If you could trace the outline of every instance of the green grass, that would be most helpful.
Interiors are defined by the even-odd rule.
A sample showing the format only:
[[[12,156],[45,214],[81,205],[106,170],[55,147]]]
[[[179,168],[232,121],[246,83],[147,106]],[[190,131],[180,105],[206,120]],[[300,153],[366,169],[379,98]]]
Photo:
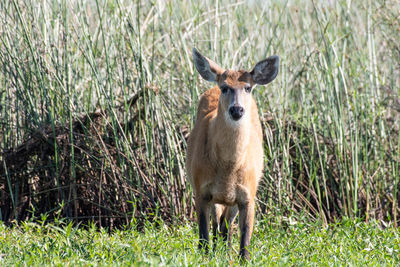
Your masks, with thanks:
[[[200,253],[197,249],[197,228],[187,221],[177,226],[169,226],[162,223],[157,224],[148,224],[139,232],[133,223],[124,230],[115,230],[109,233],[103,228],[99,229],[93,226],[85,227],[76,227],[61,221],[45,224],[29,222],[25,222],[10,228],[0,224],[0,262],[2,266],[18,264],[27,265],[94,265],[177,266],[217,266],[238,265],[238,237],[234,234],[233,248],[229,250],[219,241],[216,250],[207,255]],[[346,219],[339,223],[323,227],[321,223],[314,223],[296,222],[292,219],[285,222],[266,220],[257,222],[251,245],[252,258],[249,264],[257,266],[297,266],[301,265],[336,266],[350,265],[359,266],[396,265],[400,263],[400,232],[391,226],[383,230],[376,222],[367,224]]]

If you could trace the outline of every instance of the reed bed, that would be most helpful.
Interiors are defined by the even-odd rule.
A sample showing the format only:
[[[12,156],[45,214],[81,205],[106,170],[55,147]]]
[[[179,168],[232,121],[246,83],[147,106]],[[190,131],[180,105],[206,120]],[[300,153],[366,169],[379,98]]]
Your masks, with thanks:
[[[257,216],[273,215],[282,218],[297,215],[328,223],[342,217],[373,219],[396,225],[399,221],[399,173],[400,151],[399,119],[400,105],[400,8],[396,0],[380,1],[224,1],[175,1],[81,0],[65,1],[2,0],[0,7],[0,219],[6,222],[24,220],[45,213],[51,218],[60,215],[78,221],[93,221],[102,226],[114,227],[134,220],[139,222],[159,218],[174,223],[195,217],[191,188],[185,178],[185,158],[186,140],[195,118],[196,107],[200,94],[212,85],[201,80],[194,70],[190,50],[194,46],[224,67],[250,69],[258,61],[272,54],[281,56],[280,76],[270,85],[254,90],[264,128],[265,172],[257,197]]]

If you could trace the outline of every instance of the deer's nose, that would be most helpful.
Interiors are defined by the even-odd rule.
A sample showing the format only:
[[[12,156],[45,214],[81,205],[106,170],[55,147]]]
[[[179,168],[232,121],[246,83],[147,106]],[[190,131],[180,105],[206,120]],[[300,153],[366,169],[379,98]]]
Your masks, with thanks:
[[[229,108],[229,112],[233,120],[237,121],[238,120],[243,116],[244,112],[244,108],[240,106],[233,106]]]

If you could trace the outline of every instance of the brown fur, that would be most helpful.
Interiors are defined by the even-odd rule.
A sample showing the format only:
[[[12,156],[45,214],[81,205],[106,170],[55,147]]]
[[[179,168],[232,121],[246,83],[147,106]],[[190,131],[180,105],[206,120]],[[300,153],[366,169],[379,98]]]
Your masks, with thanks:
[[[218,113],[218,105],[221,90],[216,86],[207,91],[202,95],[199,103],[196,123],[190,135],[188,142],[187,165],[188,176],[195,190],[195,194],[201,193],[206,194],[210,190],[200,190],[207,185],[223,185],[219,190],[213,190],[214,194],[213,202],[217,203],[231,205],[236,204],[241,199],[237,199],[235,186],[240,185],[246,186],[249,185],[249,198],[254,197],[257,183],[260,178],[263,167],[262,132],[255,100],[251,96],[251,123],[242,126],[237,129],[232,130],[226,123],[222,113]],[[220,198],[216,197],[221,194]]]
[[[187,167],[188,177],[194,188],[198,213],[202,205],[208,205],[209,202],[213,204],[214,230],[214,237],[216,233],[216,228],[220,225],[228,235],[224,218],[230,225],[237,213],[237,208],[231,207],[237,205],[247,207],[243,212],[245,216],[241,216],[240,225],[246,224],[248,229],[247,235],[248,243],[252,232],[254,215],[254,200],[258,183],[262,174],[263,164],[262,133],[256,103],[250,94],[250,105],[249,109],[251,121],[235,129],[226,124],[223,112],[217,112],[222,109],[220,101],[221,90],[216,86],[203,93],[198,106],[197,120],[188,140]],[[235,84],[230,78],[224,81],[234,88]],[[236,210],[231,215],[229,209]]]
[[[201,97],[199,103],[196,123],[189,137],[186,163],[188,178],[194,188],[196,209],[198,217],[200,242],[199,247],[208,250],[209,236],[208,230],[209,226],[210,206],[213,219],[214,241],[219,230],[223,237],[230,244],[230,226],[239,211],[239,227],[241,232],[240,255],[242,259],[249,259],[248,247],[253,229],[254,213],[254,201],[258,184],[262,174],[263,162],[262,132],[256,103],[251,93],[252,87],[256,84],[266,84],[274,80],[278,73],[279,56],[272,56],[257,63],[251,72],[224,70],[211,60],[203,56],[194,47],[193,52],[194,62],[197,70],[204,79],[219,84],[204,93]]]

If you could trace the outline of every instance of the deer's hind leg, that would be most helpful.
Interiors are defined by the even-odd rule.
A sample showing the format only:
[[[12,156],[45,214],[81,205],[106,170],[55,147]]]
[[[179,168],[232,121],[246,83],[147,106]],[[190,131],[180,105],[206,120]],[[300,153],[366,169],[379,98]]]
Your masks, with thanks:
[[[233,229],[232,225],[238,213],[238,209],[237,205],[233,206],[226,206],[220,220],[220,229],[221,237],[222,235],[224,241],[227,242],[228,247],[231,247],[231,240]]]
[[[221,230],[220,227],[220,223],[221,217],[226,207],[220,204],[212,204],[211,207],[212,229],[213,227],[213,249],[215,250],[217,242],[218,236],[219,235]]]

